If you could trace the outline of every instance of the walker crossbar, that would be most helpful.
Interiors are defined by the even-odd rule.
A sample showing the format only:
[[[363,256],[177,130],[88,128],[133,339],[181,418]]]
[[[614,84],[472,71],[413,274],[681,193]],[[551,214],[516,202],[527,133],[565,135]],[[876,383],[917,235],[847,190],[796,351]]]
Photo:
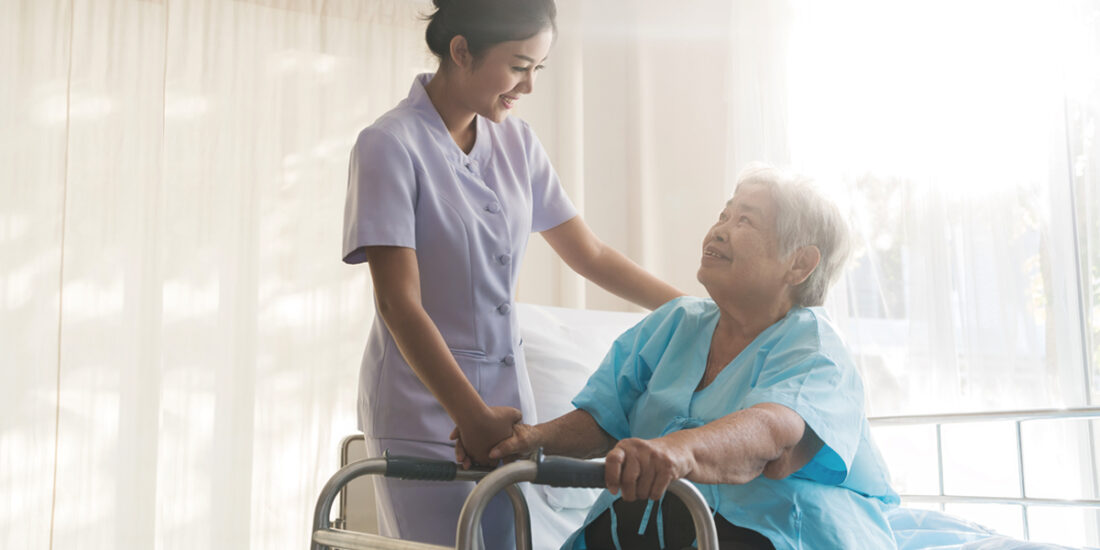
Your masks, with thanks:
[[[340,491],[353,479],[370,474],[379,474],[407,479],[479,481],[466,500],[460,514],[455,546],[457,550],[478,549],[480,522],[488,502],[502,490],[506,491],[515,511],[516,550],[530,550],[532,546],[529,511],[526,501],[516,483],[525,481],[562,487],[604,487],[604,464],[563,457],[538,457],[534,460],[518,461],[489,472],[485,470],[462,470],[452,463],[408,457],[392,457],[387,454],[384,458],[370,458],[349,464],[335,473],[323,488],[315,510],[311,550],[343,549],[348,550],[447,550],[451,547],[398,540],[380,536],[331,528],[330,518],[332,505]],[[699,550],[718,550],[716,528],[708,505],[697,487],[684,480],[674,480],[667,490],[680,498],[691,513],[697,537]]]
[[[503,488],[515,487],[515,483],[526,481],[565,487],[604,487],[604,464],[563,457],[542,458],[541,453],[535,460],[518,461],[497,469],[487,475],[479,482],[465,502],[459,518],[456,547],[460,549],[476,549],[477,531],[484,510],[489,500]],[[711,512],[703,496],[695,486],[684,480],[678,479],[669,484],[668,491],[680,498],[691,513],[698,542],[698,550],[718,550],[717,532]]]

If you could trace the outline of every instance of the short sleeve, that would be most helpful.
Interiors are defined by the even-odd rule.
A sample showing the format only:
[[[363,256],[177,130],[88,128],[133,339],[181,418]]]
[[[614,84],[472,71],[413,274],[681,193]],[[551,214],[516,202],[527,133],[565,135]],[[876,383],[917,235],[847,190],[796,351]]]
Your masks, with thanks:
[[[638,352],[644,320],[617,338],[604,358],[599,367],[588,380],[585,386],[572,402],[575,407],[589,412],[604,431],[619,441],[631,436],[628,414],[632,409],[635,402],[647,387],[652,372]]]
[[[540,232],[557,226],[577,216],[577,211],[565,192],[544,148],[530,127],[524,123],[526,138],[529,174],[531,179],[532,201],[532,232]]]
[[[616,339],[599,367],[588,380],[585,386],[572,402],[575,407],[589,412],[600,426],[610,435],[616,439],[631,437],[630,414],[639,398],[647,391],[657,365],[661,360],[685,315],[684,305],[689,299],[682,297],[670,301],[652,312],[641,321]]]
[[[787,347],[772,350],[765,359],[753,389],[749,393],[745,406],[749,407],[763,403],[776,403],[787,407],[796,412],[825,444],[812,460],[795,475],[823,483],[833,485],[842,483],[846,478],[860,445],[862,431],[864,394],[862,384],[854,367],[835,360],[821,351],[798,347]]]
[[[350,156],[344,223],[343,261],[352,265],[367,261],[363,247],[372,246],[394,246],[415,248],[415,211],[417,192],[415,168],[406,147],[392,134],[377,128],[366,128],[359,136]]]

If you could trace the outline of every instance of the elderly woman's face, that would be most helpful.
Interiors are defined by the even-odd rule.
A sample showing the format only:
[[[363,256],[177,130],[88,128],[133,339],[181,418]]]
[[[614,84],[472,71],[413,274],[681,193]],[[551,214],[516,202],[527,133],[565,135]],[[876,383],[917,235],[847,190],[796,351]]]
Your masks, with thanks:
[[[775,302],[783,298],[787,289],[784,279],[788,265],[780,260],[776,227],[777,207],[769,189],[760,184],[743,184],[719,215],[718,221],[708,231],[703,242],[703,252],[697,278],[707,289],[709,294],[717,300],[733,300],[742,301],[747,305],[752,302]]]

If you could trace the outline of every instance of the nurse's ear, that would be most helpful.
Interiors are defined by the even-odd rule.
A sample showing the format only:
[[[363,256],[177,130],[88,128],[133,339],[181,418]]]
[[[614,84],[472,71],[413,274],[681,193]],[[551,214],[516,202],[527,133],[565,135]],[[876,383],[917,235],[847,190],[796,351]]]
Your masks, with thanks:
[[[464,69],[469,69],[473,64],[473,56],[469,50],[468,43],[464,36],[460,35],[455,35],[451,40],[449,46],[449,51],[452,62],[458,67]]]

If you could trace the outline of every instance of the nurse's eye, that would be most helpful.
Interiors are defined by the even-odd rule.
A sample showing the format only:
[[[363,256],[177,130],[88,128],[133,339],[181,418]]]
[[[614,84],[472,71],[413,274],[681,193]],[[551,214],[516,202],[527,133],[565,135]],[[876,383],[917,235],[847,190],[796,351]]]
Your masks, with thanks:
[[[527,72],[529,69],[526,67],[521,67],[515,66],[511,68],[514,72],[521,73]]]

